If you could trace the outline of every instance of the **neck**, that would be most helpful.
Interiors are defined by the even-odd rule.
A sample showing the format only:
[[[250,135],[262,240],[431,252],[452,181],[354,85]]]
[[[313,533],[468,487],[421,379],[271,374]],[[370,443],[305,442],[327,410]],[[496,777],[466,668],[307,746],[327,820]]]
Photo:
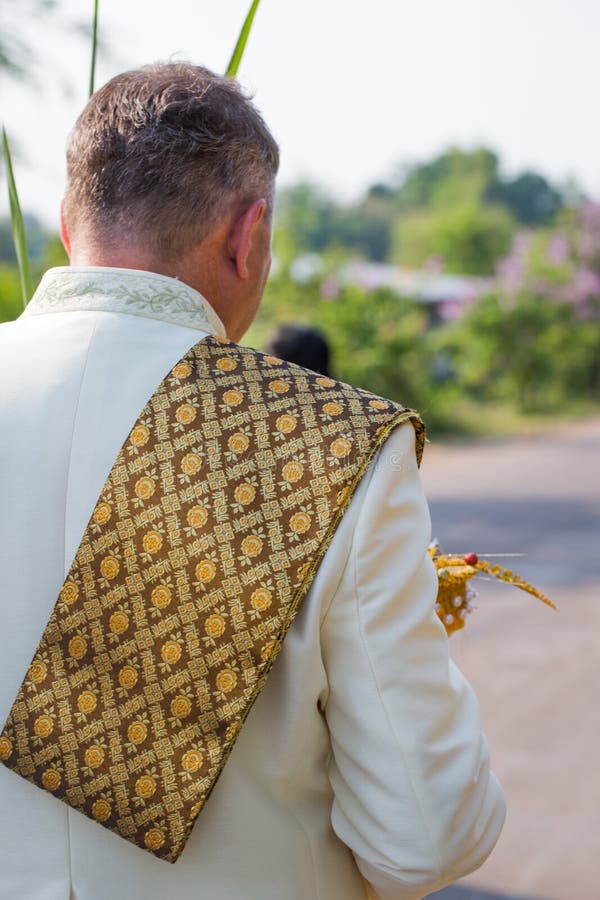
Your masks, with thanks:
[[[153,255],[136,251],[131,248],[110,248],[83,246],[72,246],[69,265],[87,267],[110,267],[152,272],[174,278],[194,289],[203,296],[212,307],[224,324],[228,337],[237,341],[245,329],[241,332],[233,323],[232,306],[228,299],[228,292],[224,290],[215,264],[209,253],[204,254],[202,258],[197,254],[193,259],[166,261]]]

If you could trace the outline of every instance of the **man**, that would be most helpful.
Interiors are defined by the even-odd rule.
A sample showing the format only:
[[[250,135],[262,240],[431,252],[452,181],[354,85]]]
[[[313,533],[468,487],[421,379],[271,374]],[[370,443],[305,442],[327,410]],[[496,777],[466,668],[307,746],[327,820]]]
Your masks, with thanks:
[[[365,471],[332,539],[271,672],[177,864],[169,866],[51,796],[51,783],[45,792],[1,765],[0,898],[49,899],[239,900],[358,900],[369,895],[387,900],[414,900],[478,867],[491,851],[502,827],[504,806],[480,728],[476,698],[449,658],[445,633],[435,614],[436,576],[428,556],[429,516],[418,478],[413,423],[396,426]],[[197,66],[156,65],[115,77],[90,100],[70,136],[62,234],[72,267],[48,271],[24,315],[0,329],[0,360],[2,609],[0,714],[4,722],[22,682],[30,685],[37,717],[45,719],[45,694],[24,678],[86,529],[100,522],[97,501],[126,436],[146,436],[140,413],[163,379],[194,345],[214,347],[215,338],[239,341],[255,315],[269,271],[272,205],[279,150],[260,116],[236,85]],[[115,641],[141,610],[129,588],[112,631]],[[161,759],[157,742],[144,760],[151,779]],[[216,558],[226,530],[204,535]],[[1,749],[9,764],[14,749],[6,736]],[[112,744],[100,752],[115,756],[126,751]],[[225,409],[211,420],[211,429],[230,414]],[[245,613],[261,620],[260,603]],[[141,490],[133,500],[146,516]],[[210,477],[228,478],[225,466]]]

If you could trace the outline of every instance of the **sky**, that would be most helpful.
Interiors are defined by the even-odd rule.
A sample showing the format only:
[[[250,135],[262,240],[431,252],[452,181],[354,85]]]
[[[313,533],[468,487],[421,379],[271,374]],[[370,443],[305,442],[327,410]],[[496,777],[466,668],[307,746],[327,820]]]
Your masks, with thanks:
[[[342,200],[356,199],[369,184],[391,179],[408,163],[427,160],[453,144],[468,148],[484,144],[497,151],[508,176],[530,167],[559,183],[573,177],[590,195],[600,197],[600,122],[598,114],[600,3],[596,0],[262,0],[238,78],[254,97],[281,146],[280,185],[308,177]],[[56,226],[64,179],[64,145],[68,131],[86,100],[89,74],[89,42],[76,30],[91,19],[92,0],[59,0],[55,13],[28,17],[28,0],[4,0],[5,29],[28,41],[35,80],[26,87],[3,77],[0,83],[0,113],[19,155],[14,164],[23,208],[34,212],[50,226]],[[96,87],[121,70],[157,60],[184,59],[224,71],[250,0],[100,0],[100,40]],[[9,212],[4,186],[0,190],[0,218]]]

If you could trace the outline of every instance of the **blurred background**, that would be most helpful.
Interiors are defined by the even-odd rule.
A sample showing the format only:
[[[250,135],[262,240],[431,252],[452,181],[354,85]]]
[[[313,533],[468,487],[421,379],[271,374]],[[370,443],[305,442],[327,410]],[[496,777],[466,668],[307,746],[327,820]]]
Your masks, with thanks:
[[[560,605],[557,614],[505,585],[480,582],[478,609],[451,643],[453,656],[476,688],[496,770],[506,790],[510,814],[496,851],[477,873],[439,896],[449,898],[525,897],[540,900],[597,900],[600,850],[600,782],[593,757],[600,731],[596,686],[599,679],[600,589],[600,127],[597,114],[599,4],[592,0],[369,0],[262,1],[239,74],[281,144],[282,161],[275,221],[273,270],[258,318],[243,342],[265,349],[289,323],[316,328],[329,345],[331,375],[420,409],[431,437],[421,472],[432,507],[433,532],[448,552],[524,553],[524,559],[506,561]],[[35,277],[66,260],[57,236],[65,136],[87,98],[92,3],[79,0],[4,0],[0,9],[0,75],[2,118],[10,137]],[[224,71],[249,0],[173,0],[166,6],[156,0],[100,0],[97,86],[120,70],[159,59],[185,59]],[[5,187],[0,195],[0,322],[17,317],[22,310]]]

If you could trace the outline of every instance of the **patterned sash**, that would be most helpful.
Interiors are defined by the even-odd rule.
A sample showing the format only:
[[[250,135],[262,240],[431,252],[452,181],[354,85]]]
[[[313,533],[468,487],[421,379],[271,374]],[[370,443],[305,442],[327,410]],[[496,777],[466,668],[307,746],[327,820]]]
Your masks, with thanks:
[[[0,737],[0,759],[9,768],[131,842],[172,863],[183,850],[194,823],[217,780],[347,506],[374,454],[393,428],[410,419],[416,430],[419,462],[425,435],[418,414],[371,394],[220,338],[207,337],[192,348],[164,379],[142,411],[116,459]]]

